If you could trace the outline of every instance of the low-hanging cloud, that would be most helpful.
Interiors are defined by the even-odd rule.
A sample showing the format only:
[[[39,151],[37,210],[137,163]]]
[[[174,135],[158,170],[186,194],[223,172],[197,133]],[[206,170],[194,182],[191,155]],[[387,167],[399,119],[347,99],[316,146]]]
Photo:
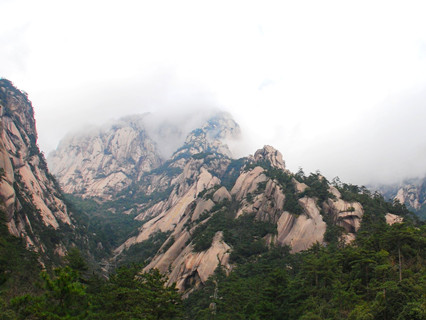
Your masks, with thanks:
[[[426,5],[421,2],[400,3],[392,2],[362,2],[355,5],[344,2],[273,2],[265,4],[244,1],[200,3],[195,1],[173,1],[159,2],[125,1],[119,5],[114,2],[77,0],[72,2],[18,0],[2,2],[0,8],[4,12],[0,26],[0,76],[7,77],[28,93],[34,105],[41,149],[47,152],[56,148],[58,142],[66,133],[87,125],[98,125],[127,115],[151,113],[150,130],[159,142],[165,156],[185,138],[172,124],[187,128],[194,127],[213,110],[227,110],[241,126],[242,138],[231,143],[235,156],[244,156],[267,144],[273,145],[282,152],[288,167],[294,171],[300,166],[308,172],[318,169],[329,178],[340,176],[343,181],[364,184],[372,182],[389,182],[425,173],[425,135],[422,124],[426,118],[423,105],[426,82],[426,21],[423,14]],[[174,139],[166,138],[171,132]]]

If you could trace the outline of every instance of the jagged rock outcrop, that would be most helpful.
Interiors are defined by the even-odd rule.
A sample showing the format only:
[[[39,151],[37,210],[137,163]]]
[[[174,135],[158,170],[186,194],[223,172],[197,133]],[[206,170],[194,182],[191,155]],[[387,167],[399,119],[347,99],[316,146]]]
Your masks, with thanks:
[[[46,162],[37,145],[37,135],[33,107],[26,94],[15,88],[10,81],[0,78],[0,176],[0,190],[1,208],[6,214],[6,219],[9,230],[15,236],[24,238],[28,248],[47,254],[55,254],[63,255],[66,250],[65,243],[59,234],[54,243],[46,234],[47,230],[53,230],[58,233],[62,229],[72,230],[76,227],[62,198],[59,187],[47,168]],[[47,253],[48,247],[52,252]]]
[[[213,238],[211,246],[206,251],[198,252],[194,252],[191,246],[186,246],[183,240],[187,241],[190,237],[186,234],[176,241],[168,251],[164,254],[157,256],[145,269],[157,268],[162,272],[166,272],[170,269],[172,270],[169,276],[169,283],[176,283],[177,288],[183,291],[186,289],[192,288],[206,282],[220,264],[226,270],[230,270],[229,257],[231,247],[223,241],[223,233],[218,231]],[[182,245],[184,248],[182,251]]]
[[[219,202],[231,199],[231,195],[225,187],[219,187],[221,182],[219,176],[224,174],[231,160],[225,155],[216,153],[212,155],[210,142],[200,142],[198,136],[197,141],[198,146],[203,145],[203,149],[194,148],[188,140],[183,148],[177,152],[161,171],[146,175],[142,180],[141,185],[147,187],[151,195],[160,190],[170,190],[168,195],[162,200],[157,202],[146,210],[142,210],[136,219],[148,220],[139,230],[137,235],[130,238],[115,250],[116,259],[125,254],[130,247],[147,240],[158,232],[170,234],[165,244],[170,241],[174,243],[166,250],[160,248],[159,252],[147,268],[157,268],[161,271],[173,270],[169,277],[171,282],[177,282],[179,288],[183,290],[188,287],[189,282],[199,283],[205,281],[214,271],[219,261],[225,265],[228,263],[229,247],[218,234],[212,246],[205,252],[195,253],[189,240],[194,229],[198,226],[197,222],[203,214],[210,211]],[[208,199],[198,196],[208,191],[210,195]],[[224,146],[220,150],[228,150]],[[182,152],[185,148],[186,152]],[[165,185],[165,181],[169,182]]]
[[[232,154],[226,142],[229,140],[238,139],[241,133],[239,126],[228,113],[219,113],[204,123],[201,127],[194,130],[188,135],[182,148],[175,152],[172,159],[175,159],[179,157],[183,154],[189,154],[193,155],[196,154],[209,153],[220,154],[228,157],[232,157]]]
[[[265,237],[266,241],[282,245],[291,245],[293,253],[307,249],[316,243],[324,243],[324,234],[327,227],[316,199],[300,194],[310,186],[296,180],[286,169],[280,153],[270,146],[265,146],[242,163],[238,174],[230,190],[221,185],[221,179],[232,162],[229,158],[207,153],[192,153],[191,157],[186,159],[181,173],[171,179],[173,188],[167,199],[160,201],[139,215],[139,220],[151,217],[140,229],[138,235],[131,237],[116,250],[116,258],[124,255],[131,246],[147,240],[158,232],[169,233],[168,239],[145,269],[157,268],[164,272],[169,272],[170,282],[176,282],[181,290],[185,290],[195,285],[203,283],[212,274],[219,263],[227,270],[233,268],[228,257],[234,248],[227,243],[222,231],[218,230],[206,248],[200,251],[195,250],[194,236],[200,226],[208,224],[211,218],[222,210],[235,211],[235,219],[247,215],[253,215],[253,219],[270,223],[276,226],[276,231]],[[286,201],[298,194],[302,195],[297,199],[301,212],[291,212],[284,210]],[[279,176],[272,176],[269,167],[285,176],[288,183],[287,190]],[[168,166],[176,166],[181,159],[175,156]],[[334,204],[335,208],[340,208],[338,204]],[[289,192],[294,193],[291,198]]]
[[[385,198],[390,199],[398,200],[402,204],[403,204],[410,210],[416,213],[423,221],[426,217],[426,178],[412,178],[404,181],[398,184],[392,185],[388,185],[370,186],[371,189],[376,190],[383,194]]]
[[[396,223],[402,223],[404,219],[401,216],[390,213],[387,213],[385,217],[386,221],[386,222],[388,225],[392,225]]]
[[[256,162],[265,162],[278,169],[286,170],[285,166],[285,162],[283,161],[282,154],[271,146],[266,145],[263,148],[256,151],[253,158],[255,163]]]
[[[335,187],[331,186],[329,190],[336,198],[329,198],[323,205],[324,211],[332,215],[334,220],[335,224],[343,228],[346,231],[343,235],[343,239],[347,244],[355,239],[356,232],[359,230],[364,212],[362,205],[358,202],[353,201],[353,202],[344,201],[341,197],[340,193]]]
[[[265,146],[247,158],[233,160],[226,141],[239,136],[239,126],[226,114],[219,114],[189,133],[183,145],[174,152],[168,160],[158,158],[156,165],[138,167],[135,163],[141,164],[150,157],[142,155],[143,146],[140,141],[150,141],[151,151],[155,154],[155,144],[143,126],[131,130],[143,132],[143,139],[139,137],[137,157],[133,160],[133,166],[124,166],[122,172],[128,180],[107,191],[112,200],[116,196],[128,204],[124,210],[113,209],[115,213],[131,213],[143,223],[128,239],[115,249],[113,260],[120,262],[140,244],[147,243],[160,235],[165,240],[149,261],[145,269],[156,268],[168,274],[170,283],[175,282],[182,292],[206,282],[219,264],[226,270],[231,270],[235,261],[232,256],[237,249],[242,254],[251,255],[246,246],[238,247],[241,237],[257,250],[268,245],[289,245],[293,253],[308,249],[316,243],[328,244],[327,231],[330,226],[338,225],[344,231],[338,235],[347,243],[355,239],[365,211],[360,202],[345,200],[336,187],[331,186],[325,178],[318,173],[305,177],[303,173],[293,174],[286,167],[281,153],[270,146]],[[85,168],[102,167],[102,161],[89,157]],[[247,228],[248,235],[237,236],[239,228]],[[113,154],[120,154],[120,147],[132,144],[127,142],[117,146]],[[86,196],[105,196],[105,193],[85,192]],[[262,232],[250,230],[257,227],[262,228]],[[93,190],[99,187],[92,180]],[[231,227],[224,224],[224,219]],[[126,129],[127,136],[130,131]]]
[[[114,200],[119,193],[127,188],[133,183],[141,180],[143,175],[161,166],[165,161],[163,149],[169,149],[158,143],[167,143],[167,139],[174,139],[178,136],[184,134],[176,125],[166,124],[159,124],[157,129],[152,129],[152,115],[146,114],[126,117],[100,128],[96,128],[86,132],[70,135],[61,141],[57,149],[50,154],[48,158],[49,167],[57,178],[65,193],[70,193],[84,197],[96,197],[102,200]],[[190,155],[206,153],[216,153],[231,157],[231,152],[224,141],[237,138],[240,132],[238,124],[226,113],[218,113],[207,121],[200,127],[189,133],[183,146],[173,154],[172,159],[175,168],[183,168],[185,161],[181,158]],[[156,181],[152,181],[151,189],[156,189]]]
[[[50,154],[48,158],[49,167],[58,180],[65,192],[86,197],[97,197],[103,199],[110,199],[133,182],[139,180],[142,174],[150,171],[161,165],[162,160],[156,144],[149,136],[145,128],[145,122],[148,115],[128,116],[110,125],[87,132],[74,135],[70,135],[61,141],[57,149]]]
[[[288,212],[284,212],[279,219],[277,225],[278,232],[277,237],[278,243],[291,246],[292,252],[297,252],[308,249],[315,243],[323,244],[323,240],[326,229],[326,223],[324,222],[317,205],[315,199],[304,197],[298,201],[304,210],[303,214],[296,216]]]
[[[415,210],[420,210],[422,206],[426,204],[426,199],[425,195],[426,191],[425,184],[423,181],[422,183],[412,184],[406,184],[400,187],[397,193],[394,198],[400,201],[400,203],[405,204],[409,207]]]

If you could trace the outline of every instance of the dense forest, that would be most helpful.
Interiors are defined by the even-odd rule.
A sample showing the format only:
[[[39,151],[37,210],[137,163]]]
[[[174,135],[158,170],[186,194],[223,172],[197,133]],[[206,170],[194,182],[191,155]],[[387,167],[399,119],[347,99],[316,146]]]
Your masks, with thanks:
[[[37,254],[26,251],[20,240],[9,235],[3,220],[0,235],[0,257],[1,319],[304,319],[411,319],[426,319],[426,227],[400,204],[385,201],[379,194],[372,194],[367,190],[356,186],[343,184],[338,187],[344,199],[360,201],[365,209],[364,219],[355,241],[347,246],[339,240],[339,228],[329,228],[326,247],[317,244],[308,250],[292,254],[289,247],[268,246],[260,239],[269,229],[270,225],[254,221],[251,216],[241,217],[228,224],[226,212],[214,218],[193,236],[200,241],[194,243],[202,248],[204,239],[209,238],[213,227],[220,223],[234,243],[235,249],[232,258],[235,267],[228,273],[220,266],[204,286],[185,294],[184,299],[174,286],[166,286],[167,278],[154,269],[147,273],[141,273],[142,265],[136,264],[123,265],[115,270],[107,277],[103,277],[88,264],[77,249],[69,251],[61,267],[50,270],[43,270],[37,261]],[[404,222],[391,225],[386,224],[384,217],[387,212],[400,213],[404,218]],[[236,210],[231,205],[227,205],[224,210]],[[245,236],[235,238],[237,234]]]

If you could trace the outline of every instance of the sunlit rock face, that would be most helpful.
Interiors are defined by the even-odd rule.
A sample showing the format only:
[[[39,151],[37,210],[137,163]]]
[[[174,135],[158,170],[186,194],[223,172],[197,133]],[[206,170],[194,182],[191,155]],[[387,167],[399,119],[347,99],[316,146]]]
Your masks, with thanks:
[[[396,223],[401,223],[405,220],[401,216],[389,213],[387,213],[385,217],[386,221],[386,222],[388,225],[392,225]]]
[[[343,235],[343,239],[345,243],[349,243],[355,239],[356,234],[359,229],[361,225],[362,218],[364,214],[364,210],[362,206],[359,202],[349,202],[342,199],[339,191],[334,187],[330,185],[329,192],[335,196],[335,199],[329,198],[327,201],[323,203],[323,207],[324,211],[332,215],[335,224],[343,228],[345,232]]]
[[[49,166],[52,172],[57,178],[65,193],[71,193],[85,197],[96,197],[103,200],[112,200],[121,191],[125,189],[135,182],[141,180],[142,176],[163,164],[166,161],[163,150],[169,150],[168,146],[160,145],[166,143],[168,138],[173,139],[184,133],[177,125],[159,123],[157,128],[152,129],[151,114],[128,116],[106,126],[77,134],[70,135],[61,141],[57,149],[49,155],[48,160]],[[194,154],[206,152],[213,152],[231,157],[231,153],[224,141],[228,139],[235,139],[240,131],[239,127],[233,119],[226,113],[218,113],[198,128],[189,133],[182,147],[172,155],[174,160],[185,154]]]
[[[139,179],[143,173],[148,172],[159,166],[162,162],[156,143],[149,137],[144,127],[145,115],[126,117],[113,124],[84,133],[69,136],[62,141],[57,149],[49,155],[48,162],[53,174],[57,177],[65,193],[71,193],[85,197],[98,197],[104,199],[108,199]]]
[[[132,246],[147,240],[158,232],[167,233],[168,238],[145,269],[156,268],[163,272],[169,273],[170,283],[175,282],[180,290],[184,291],[204,283],[211,276],[218,265],[229,272],[232,268],[229,257],[233,249],[227,242],[222,231],[217,231],[206,250],[196,251],[192,240],[193,234],[198,227],[207,223],[223,203],[233,204],[235,208],[235,219],[243,215],[250,214],[255,220],[271,222],[276,225],[277,231],[265,237],[265,242],[292,246],[293,253],[307,249],[317,242],[323,244],[326,226],[316,200],[308,197],[302,197],[299,201],[303,213],[296,215],[283,209],[286,199],[285,192],[279,182],[269,176],[266,169],[255,164],[257,162],[288,174],[280,153],[270,146],[266,146],[244,160],[245,164],[252,164],[247,170],[244,165],[239,168],[232,187],[229,191],[222,183],[229,173],[228,167],[232,166],[232,160],[224,155],[216,153],[208,154],[203,147],[197,154],[187,140],[186,153],[178,152],[181,157],[173,156],[168,168],[163,168],[165,173],[172,167],[181,166],[181,173],[169,179],[173,187],[168,197],[156,203],[136,218],[147,221],[139,230],[138,234],[130,238],[117,248],[115,259],[119,259]],[[156,185],[155,182],[160,182],[162,173],[157,173],[157,177],[151,177],[151,188],[161,188],[161,184]],[[293,177],[294,193],[309,187],[298,182]]]
[[[68,230],[74,228],[73,221],[64,202],[58,185],[49,172],[43,155],[37,145],[37,135],[32,104],[28,99],[26,94],[15,88],[10,81],[0,78],[0,166],[1,170],[0,189],[1,208],[6,214],[7,224],[10,232],[15,236],[24,238],[28,247],[42,253],[46,251],[46,245],[40,237],[41,231],[47,228],[58,232],[64,228]],[[53,250],[58,254],[64,254],[64,242],[58,241],[54,246]]]

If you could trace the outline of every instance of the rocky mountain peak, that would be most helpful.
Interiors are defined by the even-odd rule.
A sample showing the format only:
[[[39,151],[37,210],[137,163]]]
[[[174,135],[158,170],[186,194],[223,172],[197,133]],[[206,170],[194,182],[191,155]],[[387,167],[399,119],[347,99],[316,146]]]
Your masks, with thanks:
[[[377,190],[387,199],[391,199],[398,200],[402,204],[406,205],[408,209],[413,211],[422,219],[426,219],[426,177],[422,178],[414,178],[405,180],[397,184],[391,185],[373,185],[368,187],[373,190]]]
[[[402,204],[405,204],[410,207],[416,210],[419,210],[423,204],[424,200],[421,195],[421,185],[406,184],[406,185],[401,186],[397,193],[395,197],[395,199],[399,200]]]
[[[240,136],[241,131],[239,126],[228,113],[222,112],[217,114],[208,120],[200,127],[190,132],[186,139],[183,147],[176,152],[173,156],[173,159],[183,153],[195,154],[208,152],[221,154],[231,158],[232,154],[227,144],[226,145],[227,140],[236,139]]]
[[[153,170],[161,164],[162,160],[156,144],[150,137],[145,129],[145,115],[136,115],[122,118],[108,125],[78,134],[70,135],[61,141],[59,148],[50,154],[48,160],[51,170],[57,177],[65,192],[77,194],[86,197],[97,197],[108,200],[114,194],[122,190],[134,181],[139,179],[143,173]]]
[[[265,162],[269,163],[272,167],[279,169],[285,170],[285,163],[283,159],[282,154],[277,150],[271,146],[267,145],[266,144],[263,148],[256,151],[253,158],[254,162]]]

